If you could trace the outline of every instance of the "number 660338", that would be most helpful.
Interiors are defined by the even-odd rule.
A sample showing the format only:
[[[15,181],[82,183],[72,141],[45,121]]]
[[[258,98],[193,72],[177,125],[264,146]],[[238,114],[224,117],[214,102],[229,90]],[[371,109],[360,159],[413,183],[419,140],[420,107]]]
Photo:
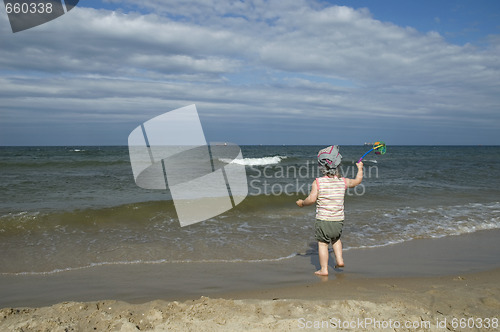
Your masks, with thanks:
[[[5,8],[8,15],[12,13],[17,14],[46,14],[44,13],[50,14],[53,10],[53,6],[51,2],[45,3],[38,3],[25,2],[21,3],[6,3]]]

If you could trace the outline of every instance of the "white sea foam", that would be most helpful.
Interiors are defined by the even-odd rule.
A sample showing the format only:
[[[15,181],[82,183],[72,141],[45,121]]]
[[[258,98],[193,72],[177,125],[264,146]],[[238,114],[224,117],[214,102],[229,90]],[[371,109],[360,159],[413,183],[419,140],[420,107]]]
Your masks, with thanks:
[[[220,159],[220,161],[227,163],[231,163],[248,166],[263,166],[268,165],[279,164],[282,160],[288,158],[285,156],[268,156],[270,157],[254,158],[247,158],[230,160],[228,159]]]
[[[478,231],[500,229],[500,218],[497,213],[500,202],[478,204],[474,203],[461,205],[429,207],[409,207],[392,209],[385,211],[371,212],[371,216],[365,215],[350,216],[364,221],[356,224],[355,237],[350,238],[353,234],[346,233],[347,248],[369,248],[389,245],[413,240],[419,238],[438,238],[473,233]]]
[[[50,271],[40,271],[18,272],[2,272],[0,275],[51,275],[61,273],[94,268],[105,266],[120,265],[137,265],[142,264],[146,265],[167,264],[175,264],[196,263],[200,264],[213,263],[252,263],[273,262],[277,262],[290,259],[299,255],[298,253],[292,253],[292,254],[285,256],[274,258],[250,259],[211,259],[193,260],[189,259],[177,260],[169,260],[165,259],[153,260],[142,260],[126,261],[106,262],[92,263],[82,266],[54,269]]]

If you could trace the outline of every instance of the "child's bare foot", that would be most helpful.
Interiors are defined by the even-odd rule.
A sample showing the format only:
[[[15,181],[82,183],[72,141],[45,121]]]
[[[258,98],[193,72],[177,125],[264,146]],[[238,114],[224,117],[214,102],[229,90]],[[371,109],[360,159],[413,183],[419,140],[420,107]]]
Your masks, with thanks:
[[[321,276],[328,276],[328,271],[319,270],[315,272],[316,275]]]
[[[342,264],[337,264],[336,263],[335,268],[343,268],[345,266],[343,262]]]

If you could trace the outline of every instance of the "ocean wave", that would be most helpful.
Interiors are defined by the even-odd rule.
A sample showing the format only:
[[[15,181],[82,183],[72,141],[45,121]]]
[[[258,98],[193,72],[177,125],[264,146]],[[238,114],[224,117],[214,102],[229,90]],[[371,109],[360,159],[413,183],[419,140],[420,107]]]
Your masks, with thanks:
[[[139,223],[147,223],[159,215],[168,220],[177,220],[177,216],[172,199],[165,199],[123,204],[105,207],[87,208],[77,208],[73,210],[24,211],[0,213],[0,233],[7,234],[11,231],[15,233],[37,229],[43,229],[50,230],[55,228],[69,226],[73,228],[84,229],[97,223],[102,225],[119,224],[126,228]],[[248,213],[257,214],[277,208],[288,206],[294,207],[297,195],[290,193],[283,193],[276,195],[269,193],[256,195],[250,194],[238,205],[222,215],[233,216],[243,215]]]
[[[0,168],[18,171],[21,169],[31,169],[37,172],[49,172],[56,168],[57,169],[69,170],[70,169],[74,171],[84,167],[92,167],[96,168],[114,166],[128,166],[131,162],[126,159],[97,160],[56,160],[34,159],[33,160],[21,161],[0,161]]]
[[[372,248],[410,241],[415,239],[434,238],[441,238],[451,236],[456,236],[489,230],[500,229],[500,220],[498,213],[500,202],[492,202],[488,203],[471,203],[460,205],[456,205],[429,207],[409,207],[384,209],[356,214],[355,212],[350,213],[351,219],[365,220],[349,224],[350,230],[345,237],[348,244],[345,248]]]
[[[261,166],[279,164],[282,160],[288,158],[285,156],[270,156],[268,157],[254,158],[250,158],[236,159],[232,160],[221,158],[223,159],[218,159],[222,162],[227,163],[231,163],[248,166]]]
[[[251,259],[212,259],[190,260],[192,259],[176,260],[161,259],[155,260],[144,260],[106,262],[92,263],[82,266],[62,268],[55,269],[48,271],[35,271],[13,272],[1,272],[0,275],[51,275],[61,273],[94,268],[105,266],[124,265],[135,265],[142,264],[146,265],[165,264],[183,264],[187,263],[194,264],[233,263],[254,263],[273,262],[277,262],[290,259],[297,256],[301,256],[304,254],[293,253],[292,254],[285,256],[273,258]]]
[[[0,270],[2,275],[21,274],[51,274],[110,265],[189,263],[254,263],[283,260],[296,256],[317,255],[317,246],[313,240],[314,207],[300,209],[295,206],[296,198],[285,194],[249,196],[234,208],[204,222],[181,228],[177,219],[173,202],[155,201],[128,204],[98,209],[82,209],[63,212],[45,211],[33,212],[25,211],[0,215],[0,235],[2,239],[0,251],[4,253],[4,261]],[[386,206],[374,210],[352,200],[347,212],[343,240],[345,250],[380,247],[422,238],[435,238],[452,236],[500,228],[500,202],[470,203],[455,205],[423,206]],[[275,245],[275,238],[280,238],[280,246]],[[78,259],[73,256],[70,252],[79,252]]]
[[[0,234],[6,235],[19,234],[25,232],[29,233],[33,231],[46,232],[50,233],[54,231],[61,232],[64,230],[69,233],[76,231],[84,231],[97,225],[120,225],[125,228],[133,226],[135,224],[148,222],[155,217],[160,215],[166,220],[172,220],[176,216],[172,201],[153,201],[134,203],[98,208],[79,208],[74,210],[34,211],[29,211],[13,212],[0,215]]]

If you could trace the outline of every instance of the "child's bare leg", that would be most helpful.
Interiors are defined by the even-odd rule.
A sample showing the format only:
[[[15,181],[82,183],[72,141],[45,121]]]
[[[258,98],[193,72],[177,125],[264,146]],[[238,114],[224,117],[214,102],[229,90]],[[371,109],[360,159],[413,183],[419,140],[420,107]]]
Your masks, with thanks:
[[[333,249],[336,261],[336,263],[335,267],[344,267],[344,263],[342,253],[342,244],[340,239],[333,244]]]
[[[328,244],[323,242],[318,242],[318,248],[319,260],[321,267],[321,269],[315,272],[316,275],[327,276],[328,274],[328,258],[329,260]]]

